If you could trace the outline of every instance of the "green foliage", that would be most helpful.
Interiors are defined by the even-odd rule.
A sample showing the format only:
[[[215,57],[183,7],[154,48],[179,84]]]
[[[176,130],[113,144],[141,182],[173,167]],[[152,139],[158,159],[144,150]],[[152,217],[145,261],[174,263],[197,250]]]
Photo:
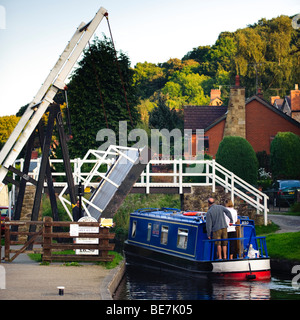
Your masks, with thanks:
[[[130,63],[128,57],[122,53],[118,55],[118,62],[122,76],[133,122],[132,126],[129,112],[126,103],[121,80],[115,58],[115,54],[113,46],[111,42],[105,38],[101,42],[97,37],[86,52],[84,52],[83,59],[79,62],[79,66],[75,71],[68,86],[69,90],[69,104],[72,128],[74,139],[69,142],[69,147],[71,158],[79,157],[83,157],[88,149],[97,149],[100,143],[96,141],[97,132],[101,129],[106,128],[105,113],[106,115],[109,128],[118,133],[119,125],[119,121],[128,121],[128,132],[136,125],[139,120],[139,114],[137,110],[138,101],[133,84],[133,71],[129,66]],[[102,95],[105,112],[104,112],[101,100]]]
[[[267,235],[266,240],[267,242],[268,252],[271,258],[287,259],[300,261],[300,232],[290,232],[292,233],[287,233],[275,234]]]
[[[138,96],[142,99],[146,99],[150,97],[156,91],[162,88],[165,83],[165,79],[164,74],[162,68],[152,63],[145,62],[143,63],[137,63],[134,70],[134,76],[133,78],[135,87],[137,88],[137,92]]]
[[[160,130],[162,129],[166,129],[170,131],[176,128],[183,130],[183,122],[182,115],[179,113],[174,109],[170,110],[170,108],[166,105],[166,101],[162,97],[158,102],[158,106],[153,109],[149,114],[149,126]]]
[[[216,156],[216,161],[223,166],[234,173],[241,178],[247,182],[251,184],[257,184],[257,179],[258,163],[255,152],[249,142],[245,139],[241,137],[235,136],[226,136],[221,142],[218,149]]]
[[[116,240],[122,242],[127,239],[129,223],[129,215],[136,210],[143,208],[160,208],[165,207],[180,208],[180,199],[179,195],[157,194],[129,194],[124,201],[114,216],[115,228],[114,226],[113,230],[116,234]]]
[[[233,32],[222,32],[213,46],[200,46],[187,53],[182,59],[171,59],[166,62],[157,64],[143,63],[138,63],[135,68],[135,85],[140,99],[147,99],[156,104],[162,93],[166,98],[166,104],[169,108],[182,109],[184,105],[204,105],[209,103],[210,89],[221,87],[221,97],[225,105],[228,103],[229,86],[233,84],[235,75],[239,73],[243,85],[247,91],[247,97],[257,93],[257,86],[261,87],[266,100],[276,92],[271,88],[281,88],[279,94],[283,96],[288,94],[300,77],[300,33],[293,29],[291,23],[291,18],[286,16],[280,16],[271,20],[261,19],[255,24]]]
[[[294,133],[288,132],[278,132],[271,144],[270,152],[271,160],[271,166],[273,177],[273,179],[300,179],[300,137]]]
[[[6,116],[0,117],[0,149],[2,148],[12,132],[17,124],[19,120],[19,117],[13,115],[11,116]]]

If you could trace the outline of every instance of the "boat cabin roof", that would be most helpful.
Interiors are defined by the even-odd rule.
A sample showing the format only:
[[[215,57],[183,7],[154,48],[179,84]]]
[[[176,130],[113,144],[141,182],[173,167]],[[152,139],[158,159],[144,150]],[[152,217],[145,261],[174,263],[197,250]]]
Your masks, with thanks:
[[[151,219],[168,221],[168,220],[172,221],[176,221],[180,223],[201,224],[206,223],[206,212],[196,211],[182,211],[176,208],[143,208],[135,211],[130,215],[133,217],[141,217]],[[245,216],[238,216],[242,224],[249,224],[249,223],[254,225],[254,221],[249,219],[249,217]]]
[[[171,208],[144,208],[134,211],[131,215],[131,216],[142,217],[150,219],[156,219],[170,220],[179,222],[183,223],[200,224],[205,223],[206,212],[186,211],[180,211],[179,209]]]

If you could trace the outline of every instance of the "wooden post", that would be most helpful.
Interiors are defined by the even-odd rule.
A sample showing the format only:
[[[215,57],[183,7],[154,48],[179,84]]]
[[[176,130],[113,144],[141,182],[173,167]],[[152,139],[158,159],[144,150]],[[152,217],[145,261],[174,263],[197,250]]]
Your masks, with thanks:
[[[6,222],[9,222],[9,218],[7,216],[5,219],[5,261],[7,261],[8,262],[10,258],[10,227],[8,223]]]
[[[50,217],[44,217],[43,236],[43,254],[42,261],[45,262],[52,262],[51,251],[52,238],[50,234],[52,233],[53,225],[53,219]]]
[[[242,258],[242,250],[241,241],[243,240],[237,240],[237,244],[236,249],[237,247],[237,253],[239,258]],[[237,226],[236,227],[236,236],[237,238],[241,238],[241,233],[240,220],[238,219],[236,223],[237,224],[239,225]]]
[[[103,258],[108,256],[108,250],[102,249],[100,252],[100,247],[104,247],[108,248],[109,244],[108,233],[109,235],[109,228],[99,228],[100,234],[102,233],[103,236],[108,236],[104,239],[99,239],[99,252],[101,257],[103,257]]]

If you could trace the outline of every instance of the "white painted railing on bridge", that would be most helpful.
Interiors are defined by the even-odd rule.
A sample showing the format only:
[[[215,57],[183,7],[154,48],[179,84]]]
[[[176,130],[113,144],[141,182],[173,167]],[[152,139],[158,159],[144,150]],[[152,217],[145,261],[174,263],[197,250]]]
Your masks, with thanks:
[[[258,214],[264,214],[264,219],[265,225],[267,224],[268,204],[268,196],[256,188],[246,182],[233,173],[222,166],[214,160],[187,160],[179,159],[177,160],[150,160],[145,170],[141,175],[139,180],[135,183],[134,187],[140,187],[145,188],[145,193],[150,193],[152,188],[157,187],[164,188],[178,188],[178,193],[182,194],[184,188],[188,187],[203,186],[211,186],[214,193],[217,185],[223,186],[226,192],[230,192],[232,201],[234,202],[234,197],[237,196],[256,209]],[[89,159],[82,160],[78,158],[70,161],[73,165],[73,170],[78,173],[74,177],[75,184],[79,183],[80,179],[90,176],[91,169],[97,164],[99,160]],[[64,172],[55,171],[58,164],[63,165],[63,159],[50,159],[54,181],[54,187],[64,187],[66,184]],[[40,159],[31,160],[32,163],[36,162],[37,166],[30,175],[36,180],[38,176]],[[96,174],[90,181],[90,186],[97,187],[100,181],[95,181],[100,176]],[[101,167],[104,174],[109,168],[112,162],[106,161],[106,167]],[[22,171],[24,159],[20,159],[15,163],[21,166],[20,170]]]

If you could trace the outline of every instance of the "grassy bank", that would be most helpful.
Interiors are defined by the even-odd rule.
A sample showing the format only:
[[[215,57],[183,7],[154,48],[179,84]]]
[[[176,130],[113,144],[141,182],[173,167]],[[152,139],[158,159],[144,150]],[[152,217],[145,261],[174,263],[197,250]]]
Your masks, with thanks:
[[[267,226],[255,226],[257,235],[262,235],[266,236],[266,238],[268,253],[271,258],[275,258],[292,260],[296,260],[300,261],[300,232],[280,233],[275,233],[280,227],[273,223]]]
[[[291,233],[271,234],[267,235],[266,237],[268,252],[271,258],[287,259],[292,260],[296,260],[300,261],[300,232],[289,232]]]
[[[114,255],[114,257],[113,261],[105,262],[97,262],[94,264],[100,265],[106,268],[107,269],[112,269],[118,266],[119,264],[123,259],[123,257],[117,252],[113,251],[109,251],[109,254]],[[27,255],[33,260],[37,262],[42,262],[42,258],[41,254],[37,253],[31,253]],[[53,254],[57,254],[58,255],[62,254],[75,255],[75,254],[74,250],[65,250],[63,251],[53,252]],[[65,263],[64,265],[69,266],[81,266],[80,262],[73,262],[69,263]]]

